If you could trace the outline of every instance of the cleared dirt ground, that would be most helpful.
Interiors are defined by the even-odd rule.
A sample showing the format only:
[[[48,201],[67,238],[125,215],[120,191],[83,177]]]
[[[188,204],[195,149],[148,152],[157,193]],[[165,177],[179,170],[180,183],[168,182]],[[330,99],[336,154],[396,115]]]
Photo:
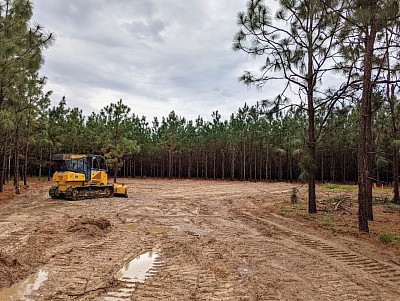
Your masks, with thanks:
[[[292,184],[181,180],[123,179],[129,186],[129,198],[111,198],[76,201],[51,200],[48,196],[49,183],[41,184],[29,189],[22,195],[0,202],[0,300],[258,300],[400,300],[400,262],[396,253],[362,237],[359,237],[310,226],[310,221],[301,218],[285,217],[277,213],[288,213]],[[132,283],[118,276],[121,268],[132,259],[149,251],[148,256],[157,255],[144,283]]]

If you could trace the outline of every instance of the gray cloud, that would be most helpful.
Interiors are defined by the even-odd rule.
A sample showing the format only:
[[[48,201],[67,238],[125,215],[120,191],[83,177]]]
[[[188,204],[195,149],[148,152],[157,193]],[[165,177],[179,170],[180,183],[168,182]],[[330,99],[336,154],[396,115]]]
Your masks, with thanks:
[[[236,80],[245,70],[260,66],[254,60],[231,50],[233,36],[238,29],[236,25],[236,16],[238,12],[245,9],[245,0],[195,0],[191,1],[183,0],[146,0],[72,0],[68,1],[52,0],[34,0],[34,20],[50,31],[55,33],[57,38],[54,46],[44,52],[46,62],[42,72],[49,78],[48,88],[54,90],[53,103],[57,103],[64,94],[70,106],[80,106],[87,115],[93,110],[98,111],[104,106],[121,98],[129,105],[136,114],[148,116],[149,120],[154,116],[166,116],[172,109],[189,119],[193,119],[200,115],[208,118],[214,110],[218,110],[222,112],[225,119],[245,103],[254,104],[257,100],[274,97],[279,91],[279,87],[274,87],[262,92],[247,88]]]

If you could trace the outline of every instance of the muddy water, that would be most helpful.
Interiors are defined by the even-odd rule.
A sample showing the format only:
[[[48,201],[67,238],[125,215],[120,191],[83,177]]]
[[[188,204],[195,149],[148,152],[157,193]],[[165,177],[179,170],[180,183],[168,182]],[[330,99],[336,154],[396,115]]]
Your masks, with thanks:
[[[123,282],[129,282],[133,283],[137,282],[139,283],[143,283],[147,277],[151,276],[151,271],[154,266],[155,261],[159,255],[157,252],[148,252],[143,254],[142,254],[132,260],[121,269],[118,273],[116,278]]]
[[[15,284],[8,288],[0,292],[0,300],[5,301],[15,301],[19,300],[26,301],[31,301],[32,299],[28,297],[35,291],[37,291],[40,287],[48,278],[48,272],[40,269],[38,273],[29,277],[23,281]]]
[[[116,278],[121,283],[121,287],[114,291],[108,292],[106,297],[104,297],[103,301],[117,301],[126,300],[132,296],[136,289],[138,283],[144,283],[147,278],[151,276],[155,273],[155,265],[159,256],[158,252],[147,252],[136,257],[129,262],[117,273]]]
[[[169,227],[159,226],[150,226],[152,227],[148,227],[148,231],[153,234],[159,234],[166,233],[170,231],[170,228]]]
[[[129,223],[125,224],[124,224],[120,226],[121,229],[126,230],[135,231],[137,228],[138,227],[137,224]]]

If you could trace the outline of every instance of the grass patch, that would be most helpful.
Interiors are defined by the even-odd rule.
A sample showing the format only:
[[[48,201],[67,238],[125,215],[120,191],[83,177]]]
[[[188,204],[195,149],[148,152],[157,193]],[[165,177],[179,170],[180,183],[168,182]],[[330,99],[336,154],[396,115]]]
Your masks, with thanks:
[[[329,215],[325,214],[321,215],[319,215],[319,219],[318,220],[323,224],[329,226],[334,227],[336,223],[335,222],[333,218]]]
[[[386,205],[388,209],[395,211],[400,211],[400,204],[396,204],[392,202],[388,202]]]
[[[317,215],[313,214],[307,214],[303,215],[303,218],[307,220],[316,221],[317,219]]]
[[[384,232],[379,234],[378,237],[381,242],[385,244],[400,244],[400,238],[396,233]]]
[[[280,213],[284,213],[283,214],[288,212],[289,211],[287,207],[283,206],[279,206],[278,210]]]
[[[333,203],[341,201],[344,199],[344,196],[340,195],[336,195],[336,196],[329,197],[325,199],[323,199],[323,202]]]
[[[328,214],[307,214],[303,216],[304,218],[304,219],[318,222],[319,223],[327,226],[334,227],[336,224],[333,218]]]
[[[338,184],[332,183],[326,183],[322,185],[323,189],[332,190],[357,190],[358,188],[358,186],[356,185]]]
[[[389,202],[389,201],[388,197],[381,198],[377,198],[375,196],[372,200],[372,203],[376,205],[379,204],[388,204]]]

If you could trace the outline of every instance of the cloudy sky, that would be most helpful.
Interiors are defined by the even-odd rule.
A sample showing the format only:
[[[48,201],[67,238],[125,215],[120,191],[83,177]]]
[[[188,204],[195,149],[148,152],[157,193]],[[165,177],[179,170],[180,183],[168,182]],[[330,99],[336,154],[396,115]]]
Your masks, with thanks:
[[[236,17],[238,12],[245,10],[246,0],[71,0],[67,1],[55,0],[33,0],[34,8],[33,21],[42,25],[49,31],[55,33],[56,39],[54,45],[44,52],[45,64],[41,72],[48,78],[47,90],[53,90],[52,103],[57,104],[65,94],[69,106],[80,107],[86,115],[120,99],[131,108],[134,113],[140,116],[144,115],[150,120],[155,116],[167,116],[172,109],[179,115],[193,120],[199,115],[210,120],[212,112],[218,110],[224,119],[234,112],[246,102],[250,105],[255,104],[257,100],[272,98],[278,94],[278,87],[271,85],[260,91],[238,82],[237,78],[246,70],[258,68],[260,64],[243,53],[231,51],[233,36],[237,32]]]

